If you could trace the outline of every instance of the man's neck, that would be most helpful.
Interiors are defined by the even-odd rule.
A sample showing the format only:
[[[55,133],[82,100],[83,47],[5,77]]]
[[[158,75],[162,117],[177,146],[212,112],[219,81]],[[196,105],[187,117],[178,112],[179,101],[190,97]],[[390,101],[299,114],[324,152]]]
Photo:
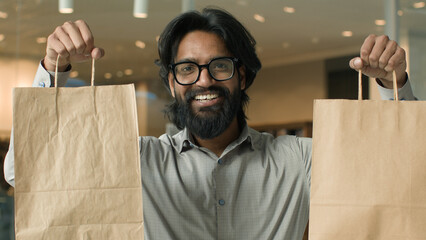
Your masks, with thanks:
[[[196,141],[196,142],[200,147],[204,147],[210,150],[215,153],[218,157],[221,156],[221,155],[228,145],[239,137],[241,131],[240,130],[239,125],[237,120],[237,116],[234,119],[228,127],[223,133],[216,137],[212,139],[202,139],[194,135],[193,136]]]

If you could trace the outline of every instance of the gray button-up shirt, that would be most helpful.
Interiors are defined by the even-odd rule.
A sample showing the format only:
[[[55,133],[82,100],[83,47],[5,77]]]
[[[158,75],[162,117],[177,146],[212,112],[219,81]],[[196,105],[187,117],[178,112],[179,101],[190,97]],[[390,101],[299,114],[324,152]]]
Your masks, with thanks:
[[[220,157],[207,149],[195,145],[188,131],[184,130],[173,136],[163,135],[159,138],[151,137],[143,137],[141,141],[141,160],[143,191],[145,232],[146,239],[204,239],[284,239],[293,240],[302,239],[308,219],[311,159],[311,139],[286,136],[275,138],[269,134],[260,133],[246,126],[240,137],[228,146]]]
[[[275,239],[296,240],[301,239],[308,220],[309,194],[311,161],[311,139],[284,136],[275,138],[268,134],[262,134],[252,129],[245,127],[240,137],[234,142],[230,144],[219,158],[209,150],[194,145],[187,131],[182,131],[175,136],[163,135],[159,138],[149,137],[141,137],[141,159],[143,190],[145,233],[147,240],[187,239],[191,240],[218,239],[263,239]],[[4,173],[7,181],[14,187],[14,162],[13,133],[8,153],[5,159]],[[46,72],[40,63],[33,86],[51,87],[53,73]],[[415,99],[409,81],[398,90],[400,98],[409,100]],[[377,86],[383,100],[393,98],[393,90]],[[58,86],[64,86],[70,71],[58,74]]]

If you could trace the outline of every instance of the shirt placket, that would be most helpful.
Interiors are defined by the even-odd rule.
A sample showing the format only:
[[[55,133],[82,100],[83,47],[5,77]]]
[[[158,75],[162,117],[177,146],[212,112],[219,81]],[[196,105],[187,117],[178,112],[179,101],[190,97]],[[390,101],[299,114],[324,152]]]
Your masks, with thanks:
[[[215,193],[216,198],[217,226],[217,240],[225,240],[228,234],[227,235],[228,230],[229,232],[227,220],[227,216],[229,213],[230,198],[227,195],[227,189],[225,172],[226,170],[226,161],[225,157],[217,158],[217,165],[214,176],[215,186],[216,184]]]

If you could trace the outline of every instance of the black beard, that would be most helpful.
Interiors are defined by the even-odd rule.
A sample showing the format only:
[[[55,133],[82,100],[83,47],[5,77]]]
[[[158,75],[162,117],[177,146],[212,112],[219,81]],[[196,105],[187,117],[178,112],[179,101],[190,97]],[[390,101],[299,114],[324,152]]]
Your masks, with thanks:
[[[184,100],[175,94],[175,99],[173,103],[168,106],[167,112],[171,121],[180,129],[187,127],[190,132],[201,139],[211,139],[216,137],[223,133],[229,126],[234,119],[240,107],[241,93],[238,89],[232,94],[230,92],[227,88],[216,86],[212,86],[206,89],[197,89],[188,91],[185,95],[185,99]],[[200,111],[204,114],[196,114],[191,107],[191,102],[196,101],[194,98],[197,94],[206,91],[217,93],[220,97],[224,97],[224,101],[221,103],[213,106],[200,108]]]

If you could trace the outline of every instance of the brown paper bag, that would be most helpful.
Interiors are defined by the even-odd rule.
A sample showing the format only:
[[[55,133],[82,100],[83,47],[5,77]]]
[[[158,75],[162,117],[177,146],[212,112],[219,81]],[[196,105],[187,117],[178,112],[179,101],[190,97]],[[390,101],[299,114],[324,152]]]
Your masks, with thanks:
[[[328,100],[316,100],[314,104],[313,149],[310,220],[310,240],[403,240],[415,240],[426,239],[426,102],[416,101],[329,100]]]
[[[15,156],[15,227],[17,240],[58,240],[109,239],[113,240],[124,239],[139,240],[143,238],[142,198],[135,91],[133,85],[93,86],[88,87],[70,88],[14,88],[13,116]]]

